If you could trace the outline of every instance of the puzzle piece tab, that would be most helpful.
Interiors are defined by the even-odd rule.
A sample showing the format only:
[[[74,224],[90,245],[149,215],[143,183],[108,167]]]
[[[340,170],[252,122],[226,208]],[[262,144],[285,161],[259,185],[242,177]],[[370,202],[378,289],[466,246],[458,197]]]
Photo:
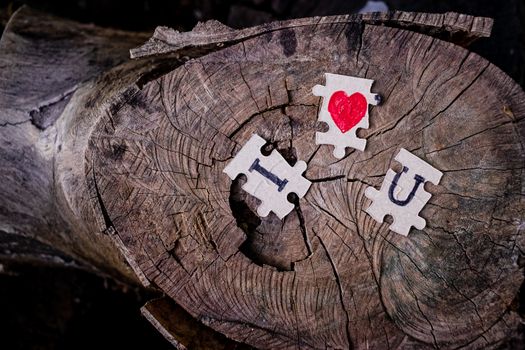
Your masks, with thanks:
[[[426,225],[426,220],[418,215],[431,197],[431,194],[424,189],[425,182],[429,181],[436,185],[440,182],[442,176],[442,172],[438,170],[405,149],[401,149],[394,159],[403,165],[403,169],[401,173],[396,174],[393,170],[389,169],[379,191],[372,187],[368,187],[365,192],[365,196],[373,201],[371,205],[365,210],[373,219],[382,224],[385,215],[390,214],[393,218],[393,222],[389,229],[401,235],[407,236],[412,225],[421,231]]]
[[[377,105],[380,101],[380,96],[370,92],[371,87],[374,81],[367,79],[328,73],[325,73],[326,81],[325,86],[321,85],[317,85],[313,87],[312,92],[315,96],[322,96],[322,104],[319,113],[318,120],[327,123],[329,128],[327,132],[316,132],[316,144],[330,144],[334,146],[333,155],[339,159],[343,158],[347,147],[351,147],[359,150],[364,151],[366,144],[366,139],[358,138],[356,134],[358,128],[368,129],[369,124],[368,104]]]
[[[222,170],[233,180],[240,174],[245,174],[248,180],[242,187],[245,191],[259,199],[261,203],[257,209],[258,216],[265,217],[272,211],[282,220],[295,206],[287,200],[288,193],[295,193],[300,199],[304,196],[312,183],[300,175],[306,170],[307,166],[304,161],[297,161],[293,167],[289,165],[285,159],[275,150],[268,156],[264,156],[261,152],[261,148],[266,144],[265,140],[254,133],[249,141],[245,144],[230,163]]]

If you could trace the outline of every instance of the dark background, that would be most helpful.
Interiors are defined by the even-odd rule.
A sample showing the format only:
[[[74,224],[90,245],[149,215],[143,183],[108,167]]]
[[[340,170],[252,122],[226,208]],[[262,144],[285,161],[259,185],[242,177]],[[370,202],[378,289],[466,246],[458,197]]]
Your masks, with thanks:
[[[173,349],[140,314],[139,309],[154,294],[138,288],[131,288],[106,278],[94,275],[76,267],[65,268],[50,264],[39,266],[29,263],[10,263],[0,259],[0,349],[59,349],[128,348]],[[61,16],[83,22],[134,31],[152,31],[158,25],[169,26],[179,30],[190,30],[197,22],[214,18],[234,28],[244,27],[274,20],[321,15],[345,14],[355,12],[363,6],[367,1],[331,0],[308,1],[304,0],[249,0],[227,1],[223,0],[171,1],[135,0],[82,0],[0,1],[0,28],[1,32],[15,10],[25,4]],[[475,43],[470,48],[498,66],[523,86],[525,85],[525,0],[510,0],[506,1],[486,0],[433,1],[427,0],[392,0],[385,1],[391,10],[430,12],[444,12],[451,11],[495,18],[492,37]],[[524,311],[522,302],[520,312]]]

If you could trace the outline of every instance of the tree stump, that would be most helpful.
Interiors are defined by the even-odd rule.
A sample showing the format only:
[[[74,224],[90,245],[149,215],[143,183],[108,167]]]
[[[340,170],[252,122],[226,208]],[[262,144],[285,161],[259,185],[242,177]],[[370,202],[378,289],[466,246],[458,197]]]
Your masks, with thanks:
[[[51,196],[71,231],[63,235],[77,239],[77,224],[94,243],[72,253],[105,269],[115,268],[124,257],[140,282],[159,289],[204,324],[234,340],[260,348],[495,348],[516,335],[522,318],[517,311],[517,297],[523,278],[525,191],[525,94],[509,77],[481,57],[445,39],[464,44],[490,32],[490,20],[454,14],[439,15],[395,13],[388,15],[339,16],[278,22],[238,32],[212,21],[182,35],[161,27],[147,44],[131,53],[141,59],[125,62],[75,90],[53,127],[52,136],[39,134],[32,149],[52,159]],[[243,176],[231,181],[222,170],[253,133],[259,134],[291,164],[301,159],[309,163],[305,175],[313,185],[286,218],[280,221],[274,214],[260,219],[254,211],[259,202],[242,190]],[[409,150],[445,173],[439,186],[426,186],[433,196],[420,215],[428,220],[425,230],[412,229],[408,238],[391,232],[388,223],[379,224],[364,212],[371,202],[363,194],[368,185],[378,188],[400,147]],[[311,93],[312,86],[323,83],[326,71],[376,80],[372,90],[383,97],[382,105],[370,109],[370,128],[357,133],[368,140],[366,151],[348,151],[342,160],[334,159],[331,146],[315,144],[315,132],[325,127],[316,121],[320,99]],[[100,241],[111,250],[111,259],[93,254]],[[147,318],[159,321],[151,307]],[[123,266],[118,273],[134,278]],[[38,169],[26,174],[34,179]],[[160,321],[153,323],[166,332]]]

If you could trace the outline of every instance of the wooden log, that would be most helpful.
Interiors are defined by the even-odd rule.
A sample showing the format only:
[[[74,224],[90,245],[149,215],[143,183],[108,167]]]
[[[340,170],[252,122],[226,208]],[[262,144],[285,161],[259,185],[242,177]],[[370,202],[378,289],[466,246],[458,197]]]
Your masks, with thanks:
[[[241,43],[190,62],[139,89],[132,89],[125,102],[119,101],[91,135],[91,157],[106,209],[119,236],[125,241],[146,276],[189,311],[214,328],[238,340],[262,347],[381,347],[401,345],[408,336],[435,347],[496,345],[515,330],[520,318],[508,309],[522,281],[522,269],[516,265],[523,219],[522,174],[524,160],[523,147],[523,93],[505,75],[478,56],[450,44],[404,30],[366,24],[358,36],[352,23],[310,24],[237,39]],[[222,173],[222,168],[254,131],[261,135],[294,162],[297,158],[310,161],[306,177],[316,182],[304,200],[283,223],[274,216],[261,220],[254,215],[255,203]],[[363,132],[371,144],[365,153],[350,152],[343,161],[333,161],[328,148],[314,145],[318,99],[309,92],[325,72],[331,72],[375,78],[375,90],[383,93],[387,102],[375,110],[371,129]],[[446,173],[441,185],[433,189],[434,197],[422,215],[432,219],[427,228],[404,239],[389,232],[386,225],[378,225],[361,210],[369,204],[362,194],[369,184],[378,187],[399,146],[409,148]],[[108,160],[110,150],[120,150],[118,159]]]
[[[101,235],[92,235],[96,230],[90,222],[81,220],[75,206],[63,203],[55,182],[63,175],[55,172],[57,150],[55,144],[57,132],[56,122],[76,91],[83,85],[114,66],[128,61],[128,49],[146,39],[146,34],[109,30],[57,18],[25,7],[20,9],[10,20],[0,40],[0,127],[0,171],[2,182],[0,189],[0,230],[6,241],[16,242],[18,249],[23,246],[24,256],[30,256],[32,251],[34,259],[41,260],[40,247],[43,242],[55,250],[61,251],[99,272],[105,271],[115,276],[125,276],[129,280],[135,280],[135,277],[108,237]],[[81,171],[82,155],[76,155],[65,165]],[[24,236],[23,240],[15,236]]]
[[[57,135],[57,121],[75,94],[92,88],[94,80],[102,73],[129,60],[129,49],[144,42],[150,34],[117,31],[72,22],[24,7],[12,17],[0,41],[0,147],[0,171],[2,182],[0,189],[0,274],[20,270],[20,266],[34,265],[81,269],[105,276],[109,276],[134,287],[141,282],[126,260],[126,250],[117,237],[107,234],[102,234],[94,221],[82,218],[94,216],[73,210],[79,206],[65,202],[55,182],[64,178],[56,170],[56,154],[63,150],[55,142]],[[164,326],[172,332],[180,347],[203,349],[210,345],[231,349],[238,348],[237,344],[196,321],[189,321],[189,315],[175,303],[163,301],[165,312],[172,313],[171,323],[167,323],[159,312],[155,326]],[[154,75],[173,65],[173,61],[150,60],[125,65],[123,69],[135,69],[137,79]],[[82,155],[75,155],[62,161],[62,166],[82,172]],[[145,304],[143,313],[148,316],[162,300]],[[82,197],[86,192],[84,182],[79,185]],[[82,126],[89,128],[89,120]]]
[[[13,83],[15,75],[2,72],[1,106],[2,170],[2,229],[11,234],[27,234],[104,270],[158,288],[199,321],[234,340],[261,348],[496,348],[517,335],[521,318],[514,304],[523,280],[524,180],[525,94],[511,79],[487,61],[461,47],[415,30],[419,25],[401,25],[399,17],[421,18],[442,28],[445,19],[455,17],[468,37],[487,36],[491,20],[455,15],[397,14],[387,21],[356,16],[282,22],[245,31],[233,31],[214,22],[199,26],[193,34],[179,35],[161,28],[150,42],[132,53],[145,58],[126,62],[119,50],[119,65],[105,72],[115,61],[78,80],[74,88],[61,88],[62,74],[55,74],[50,84],[35,90],[69,96],[69,101],[38,123],[30,111],[44,109],[23,93],[32,86],[27,79],[23,89]],[[221,170],[255,131],[291,163],[303,159],[309,164],[305,176],[313,182],[309,192],[283,221],[272,215],[261,219],[254,213],[258,202],[241,190],[242,177],[232,182]],[[325,71],[375,79],[373,91],[383,95],[384,104],[371,110],[370,128],[358,133],[369,140],[365,152],[349,151],[342,160],[333,159],[330,146],[314,144],[319,98],[311,94],[311,87],[322,83]],[[408,237],[396,235],[363,212],[370,203],[363,193],[368,186],[379,187],[397,152],[403,146],[445,173],[440,185],[427,188],[434,195],[421,214],[429,222],[424,230],[412,230]],[[4,65],[11,68],[29,52],[18,48],[22,23],[12,20],[0,44]],[[164,306],[155,303],[143,311],[164,334],[169,333]],[[110,50],[118,33],[97,31],[85,36],[103,38],[95,44]],[[48,62],[29,62],[47,72],[59,60],[47,53]],[[71,72],[84,66],[81,54],[68,61]],[[137,38],[121,33],[123,46]],[[57,34],[71,27],[88,30],[66,22]],[[8,104],[8,96],[14,96],[19,104]],[[159,33],[169,33],[159,44]],[[42,49],[32,41],[31,50]]]

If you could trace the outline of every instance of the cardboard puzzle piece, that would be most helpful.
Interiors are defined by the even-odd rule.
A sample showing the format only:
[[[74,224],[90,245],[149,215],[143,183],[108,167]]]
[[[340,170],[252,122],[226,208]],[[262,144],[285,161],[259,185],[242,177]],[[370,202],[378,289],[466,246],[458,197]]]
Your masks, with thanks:
[[[282,220],[295,206],[287,200],[288,193],[295,193],[300,199],[304,196],[312,183],[302,176],[308,165],[303,161],[297,161],[293,167],[275,150],[268,156],[264,156],[261,152],[261,148],[266,144],[265,140],[256,134],[253,134],[249,141],[245,144],[230,163],[222,170],[233,180],[240,174],[245,174],[248,180],[242,187],[245,191],[259,199],[261,203],[257,209],[258,216],[265,217],[272,211]]]
[[[325,86],[321,85],[317,85],[313,87],[312,92],[315,96],[322,96],[322,103],[318,117],[319,121],[327,123],[329,128],[327,132],[316,132],[316,144],[329,144],[335,146],[333,154],[336,158],[340,159],[344,157],[347,147],[351,147],[363,151],[366,146],[366,139],[358,138],[356,134],[358,128],[368,129],[369,125],[369,119],[368,104],[377,105],[381,99],[379,95],[370,92],[374,80],[328,73],[325,73],[326,81]]]
[[[379,191],[372,187],[368,187],[365,192],[365,196],[373,201],[371,205],[365,210],[373,219],[382,224],[385,215],[390,214],[393,218],[393,222],[389,229],[401,235],[407,236],[412,225],[421,231],[426,225],[426,220],[418,215],[431,197],[431,194],[424,189],[425,182],[429,181],[436,185],[440,182],[443,173],[405,149],[401,149],[394,159],[403,165],[403,169],[401,173],[396,173],[389,168]]]

